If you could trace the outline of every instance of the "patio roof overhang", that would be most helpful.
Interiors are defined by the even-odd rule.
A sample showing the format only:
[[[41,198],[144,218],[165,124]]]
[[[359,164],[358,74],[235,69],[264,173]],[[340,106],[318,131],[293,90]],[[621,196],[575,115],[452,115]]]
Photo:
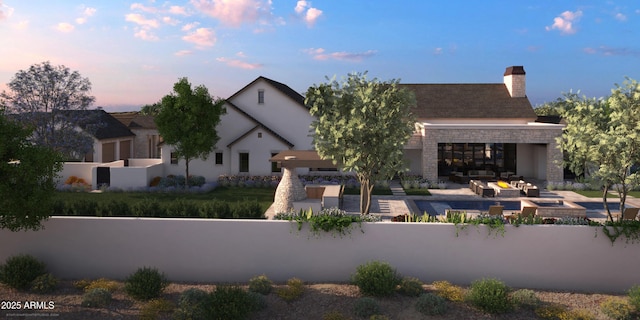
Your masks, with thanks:
[[[277,162],[279,167],[297,167],[320,168],[337,168],[331,160],[323,160],[318,154],[315,150],[287,150],[279,153],[269,159],[270,162]]]

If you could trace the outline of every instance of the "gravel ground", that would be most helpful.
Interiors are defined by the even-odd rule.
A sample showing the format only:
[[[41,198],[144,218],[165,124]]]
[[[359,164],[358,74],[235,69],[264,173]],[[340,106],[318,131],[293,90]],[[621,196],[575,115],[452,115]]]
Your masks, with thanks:
[[[0,310],[0,319],[36,319],[41,318],[72,319],[139,319],[140,311],[144,304],[133,300],[126,296],[121,288],[114,293],[112,303],[106,308],[81,308],[82,291],[73,287],[71,281],[61,281],[57,289],[52,294],[37,294],[16,291],[0,285],[0,301],[19,301],[23,304],[30,301],[48,302],[52,301],[54,305],[53,309],[36,311],[32,310]],[[356,300],[361,296],[356,286],[345,284],[308,284],[302,298],[288,304],[274,293],[267,296],[267,308],[251,315],[250,319],[260,320],[289,319],[322,319],[325,314],[334,311],[340,312],[349,319],[360,319],[354,314],[353,307]],[[494,315],[486,314],[464,303],[448,303],[448,311],[445,315],[433,317],[423,316],[415,310],[416,299],[397,294],[390,297],[376,299],[380,305],[382,313],[391,319],[411,320],[416,319],[538,319],[532,310],[518,310],[502,315]],[[613,295],[602,294],[536,291],[537,296],[545,303],[558,303],[566,306],[570,309],[586,309],[597,319],[608,319],[599,311],[599,303]],[[172,283],[166,289],[163,297],[177,304],[180,293],[189,288],[195,287],[209,292],[215,289],[215,285],[207,284],[178,284]],[[429,285],[424,285],[427,292],[434,289]],[[165,315],[160,319],[171,319],[171,315]]]

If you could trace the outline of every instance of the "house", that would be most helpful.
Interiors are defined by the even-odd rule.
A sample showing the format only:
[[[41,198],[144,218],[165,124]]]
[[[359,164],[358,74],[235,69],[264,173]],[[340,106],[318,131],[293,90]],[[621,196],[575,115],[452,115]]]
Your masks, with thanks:
[[[313,150],[310,126],[313,119],[304,103],[304,97],[285,84],[260,76],[226,99],[224,106],[226,113],[222,115],[217,130],[220,140],[216,143],[216,147],[207,160],[195,159],[190,162],[190,173],[203,176],[208,180],[215,180],[221,175],[237,174],[242,175],[265,175],[280,174],[281,170],[276,164],[268,161],[272,156],[284,150]],[[162,148],[162,161],[165,165],[165,174],[184,175],[185,160],[175,158],[172,153],[172,146],[164,144]],[[308,169],[302,169],[302,173]]]
[[[114,112],[109,114],[119,121],[132,131],[135,136],[133,142],[133,151],[132,158],[136,158],[140,159],[145,158],[160,158],[160,143],[163,141],[158,132],[153,116],[149,115],[143,115],[138,112]]]
[[[416,97],[416,105],[412,111],[418,117],[417,130],[405,147],[405,155],[410,164],[410,171],[432,181],[436,181],[441,177],[454,174],[467,175],[471,172],[482,172],[499,176],[515,175],[550,181],[563,181],[563,169],[559,164],[562,159],[562,153],[557,146],[556,138],[562,135],[563,124],[537,122],[537,117],[526,94],[526,73],[522,66],[507,67],[503,77],[503,83],[471,84],[406,84],[400,85],[413,91]]]

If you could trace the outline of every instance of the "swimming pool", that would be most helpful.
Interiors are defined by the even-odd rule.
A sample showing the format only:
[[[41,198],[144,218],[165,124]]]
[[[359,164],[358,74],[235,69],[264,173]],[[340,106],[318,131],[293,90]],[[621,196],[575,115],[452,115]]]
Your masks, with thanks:
[[[502,205],[506,211],[513,211],[521,209],[521,201],[503,201],[481,200],[465,201],[467,200],[436,200],[438,201],[430,200],[413,200],[421,213],[427,212],[430,215],[440,215],[445,214],[445,211],[449,209],[456,210],[468,210],[481,211],[485,212],[488,211],[490,206],[497,205]]]

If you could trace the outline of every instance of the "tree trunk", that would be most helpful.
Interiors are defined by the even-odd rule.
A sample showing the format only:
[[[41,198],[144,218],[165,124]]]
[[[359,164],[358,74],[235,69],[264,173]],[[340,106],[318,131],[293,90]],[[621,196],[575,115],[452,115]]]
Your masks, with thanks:
[[[185,189],[188,189],[189,187],[189,167],[190,159],[186,157],[185,160],[186,164],[186,168],[185,185]]]
[[[369,214],[371,207],[371,196],[374,184],[372,186],[370,179],[362,178],[360,180],[361,185],[360,192],[360,210],[361,214]]]
[[[605,183],[603,191],[603,205],[605,210],[606,210],[608,217],[611,222],[613,222],[613,218],[611,214],[610,209],[607,202],[607,195],[609,188],[609,184],[607,183]]]

